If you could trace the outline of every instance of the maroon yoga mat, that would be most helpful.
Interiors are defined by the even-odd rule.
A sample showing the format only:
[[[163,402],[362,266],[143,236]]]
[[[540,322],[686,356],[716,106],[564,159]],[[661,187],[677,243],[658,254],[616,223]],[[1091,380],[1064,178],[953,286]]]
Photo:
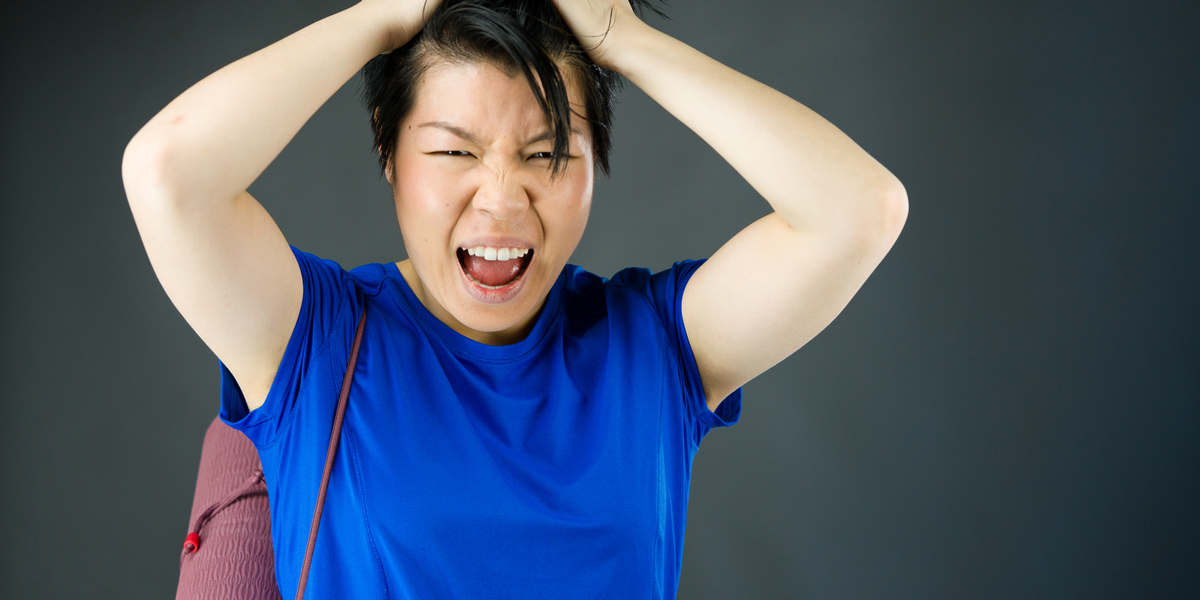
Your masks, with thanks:
[[[262,479],[261,465],[255,448],[248,438],[216,418],[210,425],[205,436],[190,521],[189,535],[181,556],[176,600],[224,600],[229,599],[262,600],[281,598],[275,582],[267,489]]]

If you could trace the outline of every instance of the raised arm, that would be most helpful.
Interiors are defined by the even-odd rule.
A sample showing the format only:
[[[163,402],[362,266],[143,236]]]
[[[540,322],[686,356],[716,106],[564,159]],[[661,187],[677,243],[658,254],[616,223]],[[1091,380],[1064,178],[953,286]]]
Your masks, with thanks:
[[[283,235],[263,207],[245,191],[323,103],[374,56],[397,47],[414,35],[439,0],[366,0],[360,4],[322,20],[203,79],[170,103],[137,133],[126,148],[122,168],[125,189],[139,231],[156,274],[176,308],[236,378],[251,410],[261,406],[269,389],[303,301],[301,275]]]
[[[907,216],[907,198],[903,187],[895,177],[836,127],[794,100],[719,63],[639,21],[625,0],[555,0],[566,20],[597,63],[623,75],[705,140],[767,200],[775,212],[752,224],[728,241],[692,277],[682,299],[683,320],[700,370],[709,407],[713,410],[728,394],[794,352],[823,329],[840,313],[894,243]]]

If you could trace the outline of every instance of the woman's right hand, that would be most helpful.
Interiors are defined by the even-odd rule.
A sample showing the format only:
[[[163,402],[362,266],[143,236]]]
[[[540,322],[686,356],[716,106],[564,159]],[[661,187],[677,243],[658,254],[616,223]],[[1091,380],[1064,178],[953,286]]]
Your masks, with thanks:
[[[386,54],[403,45],[418,33],[443,0],[361,0],[356,7],[369,13],[375,18],[383,19],[387,23],[388,33],[382,53]]]

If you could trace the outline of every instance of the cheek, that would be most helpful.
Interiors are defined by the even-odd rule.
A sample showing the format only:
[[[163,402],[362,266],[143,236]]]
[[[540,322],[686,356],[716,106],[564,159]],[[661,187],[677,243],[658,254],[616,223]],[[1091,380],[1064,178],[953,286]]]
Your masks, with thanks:
[[[461,178],[449,176],[428,161],[414,160],[398,160],[397,165],[397,183],[394,187],[394,201],[401,230],[407,242],[414,243],[435,240],[439,242],[449,235],[460,211],[456,209],[456,204],[462,195]],[[412,237],[419,232],[420,238]]]
[[[561,197],[572,199],[562,204],[557,216],[560,221],[560,226],[570,233],[577,241],[586,225],[590,211],[592,195],[592,179],[588,170],[580,169],[580,173],[570,173],[561,181],[561,188],[557,192]]]

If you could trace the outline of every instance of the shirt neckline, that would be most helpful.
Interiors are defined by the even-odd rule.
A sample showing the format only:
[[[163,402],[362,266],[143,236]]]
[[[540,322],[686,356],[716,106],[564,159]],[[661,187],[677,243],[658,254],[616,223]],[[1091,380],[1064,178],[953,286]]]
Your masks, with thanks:
[[[470,339],[441,321],[426,308],[412,290],[394,262],[386,262],[384,266],[385,274],[391,279],[410,315],[424,328],[457,354],[470,356],[477,359],[498,362],[510,362],[520,360],[538,347],[558,318],[561,308],[561,291],[565,283],[566,267],[559,275],[549,292],[543,307],[528,335],[522,341],[506,345],[489,345]]]

